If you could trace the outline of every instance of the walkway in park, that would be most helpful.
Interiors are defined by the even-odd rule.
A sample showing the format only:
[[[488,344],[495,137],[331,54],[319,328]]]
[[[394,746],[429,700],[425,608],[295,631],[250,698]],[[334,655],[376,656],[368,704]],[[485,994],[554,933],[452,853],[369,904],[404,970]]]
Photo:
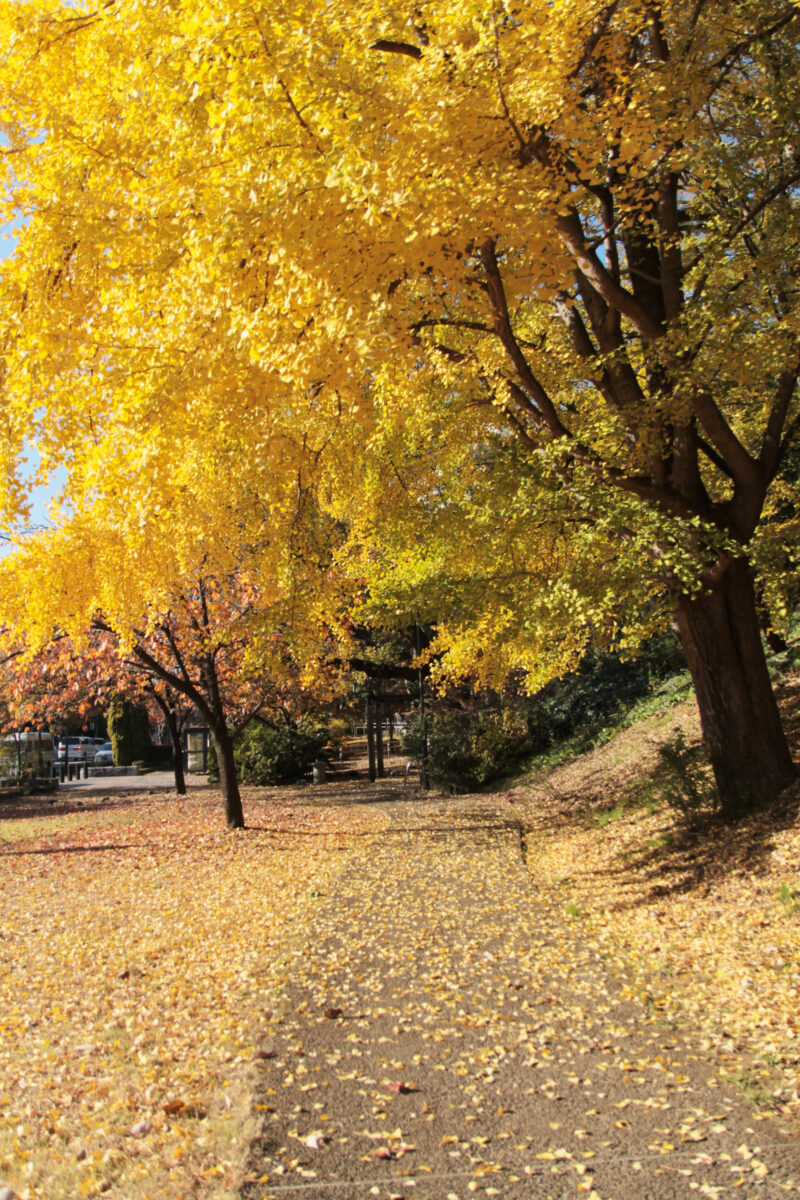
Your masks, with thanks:
[[[139,775],[107,775],[60,782],[57,794],[63,798],[75,793],[105,793],[155,791],[175,791],[175,778],[173,771],[152,771]],[[186,774],[186,788],[199,789],[211,788],[206,775],[192,775]]]
[[[264,1048],[258,1104],[264,1123],[249,1164],[244,1200],[368,1200],[460,1200],[486,1195],[516,1200],[590,1196],[594,1200],[677,1200],[693,1196],[770,1198],[800,1192],[800,1140],[752,1108],[741,1090],[720,1085],[699,1053],[654,1013],[625,998],[624,983],[580,936],[580,922],[565,921],[562,903],[535,887],[512,807],[473,797],[458,802],[409,800],[389,804],[390,820],[365,864],[363,856],[325,899]]]

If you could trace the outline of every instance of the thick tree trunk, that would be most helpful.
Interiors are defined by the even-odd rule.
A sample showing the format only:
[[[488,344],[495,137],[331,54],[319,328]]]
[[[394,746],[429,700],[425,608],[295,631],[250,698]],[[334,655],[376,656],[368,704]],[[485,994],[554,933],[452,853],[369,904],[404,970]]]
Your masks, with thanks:
[[[234,749],[233,740],[225,727],[212,729],[212,736],[217,757],[220,779],[220,784],[225,810],[227,826],[231,829],[245,828],[242,805],[234,757]]]
[[[797,777],[781,722],[762,647],[753,582],[745,560],[733,561],[714,591],[680,601],[678,612],[678,625],[695,688],[705,740],[714,771],[724,816],[734,818],[774,798]]]

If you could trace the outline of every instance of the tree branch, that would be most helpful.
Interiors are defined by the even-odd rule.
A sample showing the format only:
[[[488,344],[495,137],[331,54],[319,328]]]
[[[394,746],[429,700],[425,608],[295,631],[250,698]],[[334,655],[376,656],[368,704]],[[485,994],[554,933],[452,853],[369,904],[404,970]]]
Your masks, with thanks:
[[[199,689],[190,680],[186,681],[172,671],[165,667],[138,642],[132,647],[132,652],[148,670],[191,700],[194,705],[212,727],[216,722],[213,712]]]
[[[420,48],[412,44],[384,39],[380,39],[370,46],[370,49],[385,53],[396,54],[409,57],[418,60],[423,57],[423,53]]]
[[[731,469],[723,457],[704,439],[698,436],[697,441],[698,448],[717,469],[728,477],[732,479],[733,477]]]
[[[278,74],[276,77],[291,110],[300,125],[312,140],[317,151],[322,154],[322,149],[314,132],[303,117],[282,77]],[[272,62],[272,54],[255,11],[251,7],[250,12],[266,54]]]
[[[616,283],[608,269],[602,264],[595,251],[587,244],[578,213],[574,211],[558,217],[556,223],[563,244],[573,257],[579,269],[609,306],[630,320],[638,331],[647,341],[654,342],[660,339],[664,332],[663,325],[646,311],[627,290]]]
[[[757,462],[750,455],[734,433],[717,404],[709,393],[703,389],[698,389],[694,395],[694,412],[705,430],[711,442],[721,457],[728,465],[731,478],[737,483],[745,486],[757,483],[760,473]]]
[[[764,470],[767,481],[772,480],[780,464],[782,456],[781,438],[789,408],[800,374],[800,356],[796,345],[795,350],[795,360],[783,372],[780,378],[774,401],[769,415],[760,453],[759,460]]]
[[[552,435],[556,437],[566,436],[567,431],[560,421],[554,405],[543,386],[534,375],[514,335],[504,289],[496,256],[494,239],[488,238],[482,246],[480,253],[487,280],[488,293],[496,332],[508,354],[521,385],[538,407]]]

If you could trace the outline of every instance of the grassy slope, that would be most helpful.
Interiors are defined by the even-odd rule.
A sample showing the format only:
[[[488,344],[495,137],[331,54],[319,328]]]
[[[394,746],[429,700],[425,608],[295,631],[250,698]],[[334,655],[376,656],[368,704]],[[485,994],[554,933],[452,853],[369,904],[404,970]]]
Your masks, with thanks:
[[[699,720],[693,699],[652,714],[581,757],[519,782],[509,794],[528,828],[531,870],[542,886],[556,887],[563,896],[565,920],[579,922],[583,931],[629,980],[630,990],[665,1016],[697,1031],[703,1045],[758,1103],[792,1114],[799,1113],[800,1049],[797,1036],[800,1025],[800,782],[792,787],[773,811],[758,813],[732,827],[723,826],[708,809],[687,818],[668,802],[683,793],[685,779],[666,767],[658,748],[681,735],[690,748],[699,744]],[[796,758],[800,760],[800,674],[786,675],[777,688]]]

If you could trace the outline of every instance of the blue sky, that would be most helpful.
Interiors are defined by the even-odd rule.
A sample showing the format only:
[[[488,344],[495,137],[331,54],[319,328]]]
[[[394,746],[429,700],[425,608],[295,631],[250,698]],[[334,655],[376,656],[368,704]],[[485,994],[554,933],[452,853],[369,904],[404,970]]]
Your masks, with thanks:
[[[47,510],[50,502],[64,481],[64,473],[60,472],[48,487],[35,489],[32,496],[33,502],[32,523],[35,527],[51,525]],[[15,233],[20,224],[16,222],[0,226],[0,259],[6,258],[13,254],[16,244]],[[31,451],[30,456],[34,461],[35,452]],[[2,543],[0,543],[0,552],[2,552]]]

